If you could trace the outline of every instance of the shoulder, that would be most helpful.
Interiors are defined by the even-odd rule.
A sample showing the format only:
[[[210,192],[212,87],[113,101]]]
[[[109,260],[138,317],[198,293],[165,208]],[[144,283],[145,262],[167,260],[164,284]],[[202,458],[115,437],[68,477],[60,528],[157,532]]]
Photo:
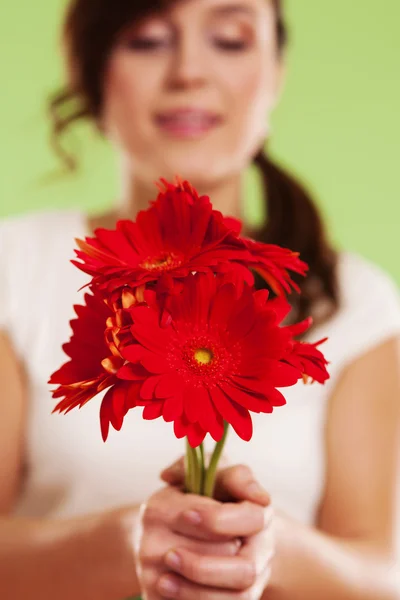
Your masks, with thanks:
[[[400,329],[400,298],[399,287],[391,276],[379,266],[368,260],[352,253],[343,253],[339,256],[338,269],[338,279],[340,303],[338,318],[349,319],[354,323],[354,327],[365,327],[371,330],[387,327],[397,333]]]
[[[382,299],[386,295],[393,301],[399,300],[399,290],[397,285],[391,276],[379,266],[372,262],[356,254],[345,252],[339,254],[337,272],[340,295],[345,308],[351,305],[355,302],[360,303],[364,306],[368,306],[374,299],[378,298]]]
[[[70,232],[75,232],[81,234],[84,228],[85,216],[78,211],[68,210],[60,211],[39,211],[5,217],[0,220],[0,242],[4,244],[10,244],[19,242],[23,237],[40,239],[44,241],[48,238],[54,236],[59,236],[60,232],[65,232],[66,236]]]
[[[26,290],[35,290],[36,297],[50,289],[54,293],[55,282],[69,281],[73,277],[77,278],[70,261],[73,257],[75,244],[74,238],[85,236],[85,216],[77,211],[69,211],[39,211],[0,219],[0,329],[7,328],[12,320],[12,315],[20,308],[21,298],[26,298]],[[78,281],[74,281],[74,285],[78,286]]]
[[[338,256],[337,277],[339,292],[339,307],[335,315],[327,322],[319,326],[313,335],[330,338],[326,344],[326,354],[331,362],[333,374],[349,363],[372,350],[382,343],[400,335],[400,295],[398,286],[392,277],[380,267],[372,262],[356,254],[344,252]]]
[[[65,210],[63,211],[40,211],[7,217],[0,220],[0,267],[3,273],[12,272],[26,272],[29,265],[33,269],[37,263],[44,267],[47,263],[51,263],[58,258],[64,260],[67,256],[71,259],[75,245],[75,238],[86,236],[86,218],[84,214],[74,210]]]

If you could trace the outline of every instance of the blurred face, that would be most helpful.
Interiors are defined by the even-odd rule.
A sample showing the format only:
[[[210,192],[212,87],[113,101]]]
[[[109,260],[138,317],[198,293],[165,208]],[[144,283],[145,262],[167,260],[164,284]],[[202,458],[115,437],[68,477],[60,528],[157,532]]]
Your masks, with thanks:
[[[132,25],[123,35],[110,56],[105,81],[102,125],[107,135],[122,152],[135,173],[152,182],[162,176],[170,178],[177,174],[189,179],[199,187],[239,172],[245,168],[266,137],[270,115],[279,94],[281,71],[276,38],[276,18],[270,0],[183,0],[173,5],[167,13],[154,15]]]

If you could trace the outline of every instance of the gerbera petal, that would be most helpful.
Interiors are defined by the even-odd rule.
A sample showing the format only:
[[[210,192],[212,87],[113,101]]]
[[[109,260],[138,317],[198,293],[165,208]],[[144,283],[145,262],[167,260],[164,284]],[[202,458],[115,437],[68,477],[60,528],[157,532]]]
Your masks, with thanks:
[[[207,432],[201,428],[201,426],[197,423],[193,424],[190,424],[187,429],[187,438],[189,443],[192,448],[196,448],[203,442]]]
[[[150,376],[145,379],[141,387],[140,392],[140,397],[144,400],[152,400],[155,394],[155,389],[160,381],[161,376]]]
[[[288,364],[281,362],[276,366],[276,368],[271,374],[269,378],[271,383],[275,387],[289,387],[295,385],[301,377],[299,370]]]
[[[276,315],[277,321],[280,325],[290,312],[291,306],[287,300],[284,296],[279,296],[270,300],[268,305],[269,309],[274,311]]]
[[[149,375],[149,372],[144,369],[142,365],[138,364],[134,364],[130,363],[125,365],[119,369],[116,375],[119,379],[134,381],[142,380],[145,377]]]
[[[171,422],[181,417],[183,410],[183,396],[178,394],[166,399],[163,406],[163,417],[166,422]]]
[[[326,339],[315,344],[311,344],[303,342],[294,342],[291,352],[283,359],[295,368],[298,369],[301,374],[309,377],[314,381],[324,384],[330,378],[327,368],[328,363],[321,351],[318,350],[317,346],[318,346],[326,341]]]
[[[139,362],[141,359],[143,355],[143,348],[141,345],[137,344],[133,344],[120,349],[120,352],[123,357],[124,358],[129,361],[133,363]]]
[[[154,420],[162,416],[164,403],[163,401],[159,401],[153,400],[153,401],[145,406],[143,410],[143,419],[146,420]]]
[[[212,212],[212,207],[210,202],[204,203],[196,202],[193,207],[192,212],[191,240],[194,249],[198,250],[202,247],[204,240],[208,227]]]
[[[245,337],[249,334],[256,323],[256,315],[251,304],[247,306],[238,313],[237,313],[229,320],[228,325],[229,330],[233,332],[232,338],[235,340],[238,340]]]
[[[272,406],[284,406],[286,403],[286,399],[280,391],[274,388],[269,380],[247,378],[232,376],[231,379],[234,385],[235,385],[247,393],[261,397],[266,398]]]
[[[111,422],[112,416],[112,389],[110,389],[105,395],[102,401],[100,409],[100,418],[101,432],[104,443],[107,440],[109,432],[109,427]]]
[[[220,388],[217,385],[210,393],[212,401],[223,418],[226,421],[231,424],[235,431],[241,439],[248,441],[251,439],[253,431],[251,417],[247,410],[232,400],[228,398]]]
[[[234,301],[236,296],[236,292],[233,284],[225,284],[217,292],[212,302],[210,313],[210,323],[218,326],[222,328],[225,326],[231,314],[234,305]]]
[[[229,385],[227,382],[219,385],[228,398],[230,398],[245,408],[257,413],[272,413],[273,408],[268,399],[257,397],[249,392],[246,392],[242,389],[234,385]]]
[[[170,332],[168,327],[160,327],[159,318],[156,312],[152,310],[152,318],[145,321],[136,320],[137,316],[136,309],[132,313],[132,317],[136,322],[131,327],[131,332],[136,341],[148,350],[152,352],[163,353],[170,339]]]
[[[123,384],[115,385],[112,389],[112,406],[116,421],[117,422],[122,424],[123,419],[126,413],[126,401],[128,388],[126,384],[122,383]]]
[[[167,398],[172,397],[176,395],[180,395],[181,393],[182,382],[180,377],[175,373],[165,373],[160,377],[159,382],[155,390],[155,396],[158,398]]]
[[[313,321],[314,320],[310,317],[296,324],[292,325],[286,327],[287,330],[289,330],[291,334],[294,338],[304,334],[311,326]]]
[[[169,368],[168,363],[165,357],[160,354],[156,354],[148,351],[144,351],[141,359],[141,363],[145,369],[147,369],[150,373],[157,374],[168,372]]]
[[[184,411],[187,418],[190,423],[194,423],[199,421],[201,413],[202,413],[203,407],[207,400],[208,396],[207,390],[201,385],[194,385],[192,386],[187,386],[184,391],[183,397],[184,405]]]
[[[110,230],[99,228],[95,232],[97,238],[109,252],[116,256],[123,256],[126,263],[137,266],[138,262],[138,255],[121,230]]]
[[[202,399],[202,409],[199,416],[199,423],[204,430],[208,431],[216,442],[220,441],[222,439],[224,432],[224,421],[221,415],[217,411],[215,407],[211,401],[209,390],[206,397]]]
[[[126,409],[129,410],[134,408],[138,406],[141,401],[140,392],[142,385],[140,381],[136,382],[130,382],[127,389],[126,404]]]
[[[174,421],[174,433],[177,438],[177,439],[181,439],[187,435],[188,429],[190,424],[187,420],[183,414],[182,416]]]

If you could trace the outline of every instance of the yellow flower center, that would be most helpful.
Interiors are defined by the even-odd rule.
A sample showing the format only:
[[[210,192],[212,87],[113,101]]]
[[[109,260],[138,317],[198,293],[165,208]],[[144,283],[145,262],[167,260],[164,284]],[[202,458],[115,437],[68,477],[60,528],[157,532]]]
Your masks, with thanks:
[[[145,260],[141,265],[141,267],[149,271],[158,271],[169,270],[175,268],[181,264],[181,261],[178,256],[176,256],[172,253],[167,253],[157,257],[152,257]]]
[[[205,348],[200,348],[194,351],[194,357],[197,362],[198,363],[202,365],[207,365],[211,363],[214,357],[213,353],[209,349]]]

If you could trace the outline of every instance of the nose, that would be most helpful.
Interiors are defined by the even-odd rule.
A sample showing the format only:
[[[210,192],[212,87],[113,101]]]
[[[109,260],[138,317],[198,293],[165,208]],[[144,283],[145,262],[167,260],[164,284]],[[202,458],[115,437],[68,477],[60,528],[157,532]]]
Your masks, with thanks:
[[[207,65],[206,54],[201,42],[193,32],[188,32],[180,36],[175,46],[175,51],[172,56],[168,82],[170,89],[179,90],[201,88],[207,84],[209,76],[209,65]]]

